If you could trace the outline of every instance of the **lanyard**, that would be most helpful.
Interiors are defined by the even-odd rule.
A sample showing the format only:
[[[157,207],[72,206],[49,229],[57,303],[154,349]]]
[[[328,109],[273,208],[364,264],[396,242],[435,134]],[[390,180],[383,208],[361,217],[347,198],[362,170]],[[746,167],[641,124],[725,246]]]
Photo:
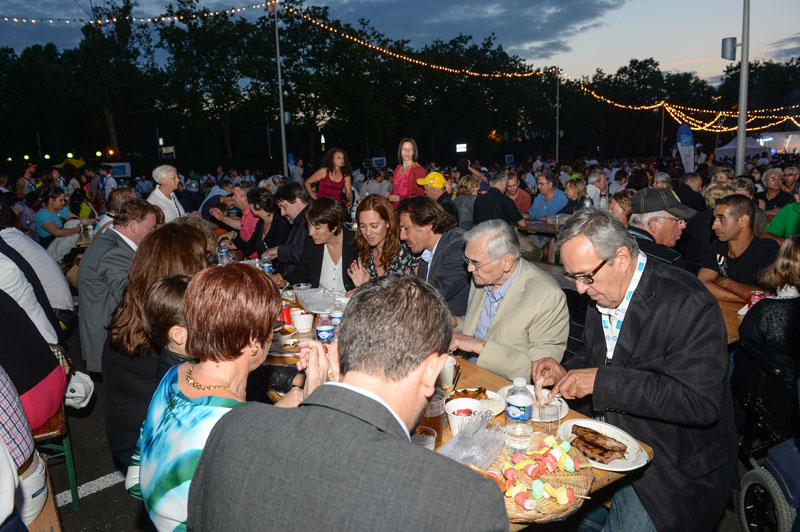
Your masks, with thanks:
[[[632,296],[640,281],[647,259],[646,255],[640,251],[635,271],[623,300],[616,309],[602,309],[602,324],[604,332],[607,350],[605,364],[608,365],[612,360],[624,319],[631,301]]]

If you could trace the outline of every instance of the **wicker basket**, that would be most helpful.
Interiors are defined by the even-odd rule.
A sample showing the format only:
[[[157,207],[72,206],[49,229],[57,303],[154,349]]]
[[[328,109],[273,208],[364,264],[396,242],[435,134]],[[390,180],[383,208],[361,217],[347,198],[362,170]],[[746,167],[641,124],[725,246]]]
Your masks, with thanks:
[[[585,501],[577,496],[575,502],[562,506],[553,498],[545,498],[537,500],[537,510],[526,510],[509,497],[505,497],[505,502],[510,521],[514,523],[527,523],[531,522],[542,523],[561,520],[578,510]],[[563,486],[573,488],[575,495],[589,496],[594,476],[589,461],[573,446],[568,454],[571,458],[579,460],[580,471],[571,473],[558,471],[544,474],[539,477],[542,482],[549,483],[555,488]],[[504,448],[500,455],[488,469],[499,473],[503,463],[511,460],[508,451]],[[537,449],[547,435],[536,431],[533,435],[533,443],[532,448]],[[530,487],[532,480],[526,473],[520,472],[519,481]]]

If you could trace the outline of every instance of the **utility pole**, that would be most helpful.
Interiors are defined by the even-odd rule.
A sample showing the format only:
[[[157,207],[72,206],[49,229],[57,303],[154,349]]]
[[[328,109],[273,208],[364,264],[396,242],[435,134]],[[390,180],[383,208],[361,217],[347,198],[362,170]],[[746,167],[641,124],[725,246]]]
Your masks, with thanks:
[[[282,159],[283,173],[284,177],[289,177],[288,166],[286,140],[283,95],[281,69],[281,64],[279,44],[278,11],[278,3],[277,0],[272,7],[274,9],[275,19],[276,62],[277,66],[277,72],[279,96],[280,118],[280,126],[282,146]]]
[[[738,124],[737,131],[737,143],[735,167],[735,175],[741,175],[744,173],[746,149],[746,131],[748,100],[749,56],[749,32],[750,0],[743,0],[743,17],[742,42],[740,69],[739,104]]]
[[[560,70],[556,66],[556,110],[555,153],[555,157],[557,164],[559,161],[559,152],[560,130]]]
[[[663,159],[664,133],[664,121],[665,107],[663,104],[661,107],[661,122],[660,145],[660,159]]]

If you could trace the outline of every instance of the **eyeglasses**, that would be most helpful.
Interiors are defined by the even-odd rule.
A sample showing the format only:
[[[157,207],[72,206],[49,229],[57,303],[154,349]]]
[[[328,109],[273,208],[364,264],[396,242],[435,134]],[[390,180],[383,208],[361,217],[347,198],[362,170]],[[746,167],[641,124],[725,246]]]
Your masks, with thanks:
[[[466,257],[464,257],[464,261],[467,266],[471,266],[477,271],[486,266],[493,263],[498,262],[499,258],[498,260],[494,260],[483,264],[479,264],[475,261]]]
[[[782,179],[779,177],[767,177],[769,178],[765,178],[764,181],[779,181]]]
[[[589,273],[580,273],[576,274],[564,273],[563,276],[568,279],[572,281],[576,281],[583,284],[594,284],[594,277],[597,273],[607,262],[607,260],[603,260],[594,270]]]
[[[679,223],[684,221],[683,219],[675,217],[671,217],[660,216],[656,217],[654,217],[658,219],[669,220]]]

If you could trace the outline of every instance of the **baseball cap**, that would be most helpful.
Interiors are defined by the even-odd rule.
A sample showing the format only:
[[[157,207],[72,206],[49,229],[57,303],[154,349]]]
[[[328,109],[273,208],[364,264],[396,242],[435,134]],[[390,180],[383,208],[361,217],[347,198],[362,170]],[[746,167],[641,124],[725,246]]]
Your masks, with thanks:
[[[446,185],[446,179],[441,173],[437,172],[430,172],[427,176],[423,178],[417,179],[417,185],[430,185],[436,188],[444,189]]]
[[[631,199],[632,214],[641,214],[661,211],[665,211],[677,217],[685,220],[694,216],[697,211],[683,204],[677,199],[672,191],[667,189],[653,188],[649,188],[637,191]]]

